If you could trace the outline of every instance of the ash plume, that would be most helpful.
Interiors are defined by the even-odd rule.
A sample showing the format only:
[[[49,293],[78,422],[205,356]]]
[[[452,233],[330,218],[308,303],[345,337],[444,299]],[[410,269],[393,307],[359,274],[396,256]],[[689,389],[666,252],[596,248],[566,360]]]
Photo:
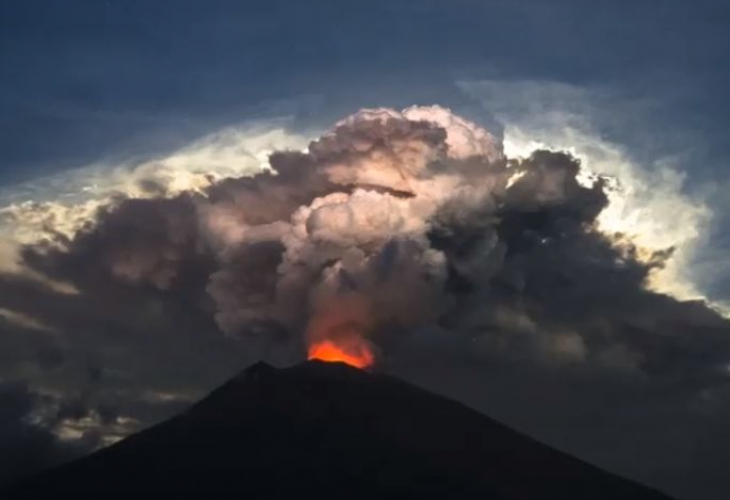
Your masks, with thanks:
[[[361,330],[370,342],[396,342],[426,327],[447,330],[457,343],[467,338],[481,346],[508,353],[517,348],[530,356],[641,368],[654,356],[633,336],[614,333],[617,324],[641,325],[653,334],[656,311],[668,308],[683,317],[685,308],[702,309],[705,322],[724,326],[725,321],[700,304],[684,304],[646,290],[647,278],[671,255],[671,249],[648,256],[597,231],[596,219],[609,202],[600,176],[589,187],[579,183],[580,162],[565,152],[536,151],[526,159],[506,159],[496,138],[476,125],[435,106],[397,111],[385,109],[363,110],[339,122],[304,151],[282,151],[271,154],[269,170],[253,176],[219,180],[203,191],[183,192],[170,198],[121,199],[102,209],[86,227],[68,240],[58,237],[53,246],[27,246],[22,257],[34,271],[82,290],[115,287],[136,287],[181,298],[212,317],[222,332],[256,346],[293,353],[301,352],[317,316],[354,296],[367,307],[368,325]],[[670,332],[663,331],[663,342],[672,342]],[[337,314],[358,308],[342,305]],[[352,323],[362,323],[359,311]]]

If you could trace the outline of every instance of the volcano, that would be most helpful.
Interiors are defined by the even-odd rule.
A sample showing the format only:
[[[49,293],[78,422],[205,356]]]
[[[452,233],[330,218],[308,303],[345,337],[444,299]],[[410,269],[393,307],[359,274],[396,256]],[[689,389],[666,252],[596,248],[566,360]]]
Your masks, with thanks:
[[[132,498],[151,495],[205,494],[207,498],[338,499],[419,498],[519,500],[668,500],[663,494],[604,471],[552,449],[462,405],[383,374],[367,372],[341,363],[311,361],[283,370],[261,363],[248,368],[180,415],[75,462],[56,468],[12,487],[2,498],[21,499],[70,494],[75,498]]]

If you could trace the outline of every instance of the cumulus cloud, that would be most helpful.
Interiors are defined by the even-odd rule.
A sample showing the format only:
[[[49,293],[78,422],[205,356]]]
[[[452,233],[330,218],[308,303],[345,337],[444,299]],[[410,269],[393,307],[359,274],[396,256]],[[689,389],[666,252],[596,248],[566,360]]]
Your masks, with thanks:
[[[672,249],[673,257],[651,276],[649,284],[652,289],[686,299],[704,299],[704,292],[697,284],[697,271],[703,264],[697,257],[707,243],[713,216],[713,212],[701,193],[689,194],[685,188],[686,177],[684,173],[691,165],[682,166],[680,152],[693,146],[676,142],[669,144],[646,131],[648,127],[627,129],[627,119],[622,119],[619,126],[628,134],[643,137],[642,149],[653,150],[652,154],[641,157],[630,153],[628,149],[607,140],[598,125],[622,115],[635,116],[646,110],[647,102],[633,102],[627,111],[625,101],[600,88],[591,89],[557,82],[534,81],[481,80],[460,82],[459,87],[466,93],[479,101],[504,127],[504,148],[510,157],[526,157],[536,149],[566,151],[582,161],[581,181],[589,183],[597,174],[607,179],[606,193],[611,202],[598,216],[597,223],[602,231],[630,241],[643,249],[653,250]],[[656,151],[657,143],[664,148]]]
[[[142,170],[154,173],[157,165],[199,166],[199,182],[174,183],[175,175],[146,175],[136,181],[137,191],[114,191],[70,229],[47,216],[41,225],[15,205],[10,211],[17,222],[27,220],[44,237],[25,240],[16,257],[16,271],[0,275],[0,305],[14,334],[7,344],[40,374],[63,370],[62,366],[84,366],[87,401],[104,401],[98,387],[115,388],[115,399],[141,404],[149,393],[194,395],[180,380],[212,379],[226,369],[262,357],[284,364],[304,359],[308,345],[323,340],[342,343],[345,349],[369,349],[383,368],[489,409],[515,422],[505,409],[520,407],[522,394],[539,393],[548,407],[550,396],[564,413],[550,422],[573,422],[565,414],[590,410],[602,392],[610,402],[600,418],[617,414],[625,403],[666,397],[667,388],[673,388],[676,424],[696,434],[703,430],[687,423],[704,417],[710,423],[727,408],[730,354],[730,323],[701,300],[688,301],[662,293],[655,277],[674,266],[683,241],[676,238],[652,240],[608,224],[615,203],[642,197],[616,198],[614,178],[639,185],[633,170],[586,167],[584,155],[551,148],[521,149],[508,127],[505,144],[483,128],[438,106],[416,108],[363,110],[343,120],[304,148],[295,141],[271,153],[266,166],[256,154],[252,169],[224,169],[240,152],[234,141],[204,154],[189,150],[184,159],[147,164]],[[475,369],[491,392],[481,404],[464,388]],[[650,203],[636,222],[660,226],[659,209]],[[206,177],[202,156],[221,168],[224,174]],[[52,345],[43,366],[32,345]],[[648,403],[640,410],[655,416],[665,406]],[[29,343],[19,331],[50,338]],[[689,202],[665,183],[677,204]],[[74,293],[64,293],[48,284],[64,283]],[[606,166],[622,159],[608,154]],[[701,217],[701,208],[686,217]]]
[[[113,164],[96,164],[18,185],[0,187],[0,270],[16,270],[18,244],[36,243],[56,235],[71,237],[93,220],[97,210],[110,206],[121,199],[168,197],[184,192],[197,192],[222,179],[254,174],[268,168],[268,155],[280,149],[300,150],[307,145],[306,137],[288,131],[285,121],[264,121],[224,129],[201,139],[187,147],[166,156],[135,162],[130,161]]]

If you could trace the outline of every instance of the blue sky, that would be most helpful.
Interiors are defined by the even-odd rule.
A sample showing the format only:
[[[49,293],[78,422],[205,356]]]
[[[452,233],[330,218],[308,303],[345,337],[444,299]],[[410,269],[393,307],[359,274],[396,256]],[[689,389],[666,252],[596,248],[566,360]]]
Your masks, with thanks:
[[[4,2],[0,19],[0,117],[0,178],[7,182],[83,164],[104,157],[170,149],[220,126],[258,115],[289,112],[322,124],[362,106],[439,102],[471,115],[475,104],[457,91],[453,82],[466,79],[551,80],[580,86],[608,88],[624,98],[657,100],[648,121],[667,140],[694,134],[702,140],[702,164],[692,176],[722,175],[721,159],[726,155],[724,112],[730,103],[726,93],[729,74],[724,56],[728,41],[728,8],[724,2],[668,0],[581,2],[574,0],[545,1],[316,1],[301,2],[267,1],[76,1],[33,0]],[[621,122],[610,132],[627,141]]]

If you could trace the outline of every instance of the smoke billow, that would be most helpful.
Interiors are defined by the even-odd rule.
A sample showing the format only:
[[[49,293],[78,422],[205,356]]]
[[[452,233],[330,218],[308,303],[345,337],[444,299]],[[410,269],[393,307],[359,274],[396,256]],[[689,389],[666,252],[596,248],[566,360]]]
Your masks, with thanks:
[[[470,341],[479,355],[498,353],[639,369],[652,363],[645,344],[654,342],[656,310],[681,316],[684,309],[699,309],[705,321],[724,326],[724,321],[700,304],[684,304],[646,290],[647,278],[671,256],[671,249],[650,254],[597,230],[596,219],[608,203],[604,181],[599,176],[589,187],[579,181],[581,163],[565,152],[536,151],[525,159],[505,158],[498,140],[483,129],[439,107],[421,107],[398,112],[386,109],[363,110],[345,119],[302,151],[278,151],[270,156],[270,169],[253,176],[223,179],[204,189],[151,199],[120,199],[98,211],[96,218],[69,240],[58,236],[52,246],[26,246],[23,260],[36,272],[84,291],[113,283],[181,296],[197,309],[212,316],[221,331],[267,353],[278,351],[296,359],[313,341],[357,335],[387,360],[390,354],[385,346],[409,343],[425,329],[449,331],[455,343]],[[638,341],[644,334],[626,335],[625,325],[648,333],[649,339]],[[662,342],[670,342],[676,325],[661,333]],[[696,314],[689,314],[685,321],[697,321]]]

